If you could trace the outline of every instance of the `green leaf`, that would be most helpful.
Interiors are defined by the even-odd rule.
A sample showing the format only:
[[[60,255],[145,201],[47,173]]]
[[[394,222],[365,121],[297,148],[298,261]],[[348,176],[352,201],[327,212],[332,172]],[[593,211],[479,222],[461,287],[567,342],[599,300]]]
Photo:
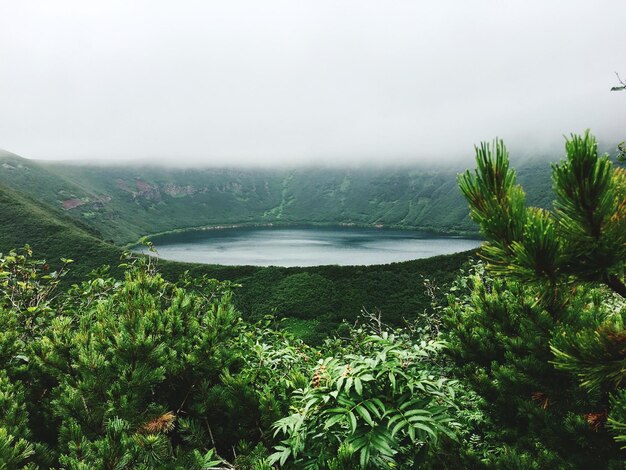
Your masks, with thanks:
[[[373,415],[377,417],[377,419],[381,419],[382,415],[378,408],[375,405],[372,401],[368,400],[368,401],[363,402],[363,406],[365,406]]]
[[[372,440],[376,445],[377,450],[383,454],[389,457],[393,456],[397,452],[391,448],[388,441],[388,436],[381,432],[373,432],[372,435]]]
[[[362,416],[365,421],[371,426],[374,427],[375,425],[374,421],[372,419],[370,414],[365,407],[361,405],[356,408],[357,413]]]
[[[394,436],[403,428],[407,426],[408,424],[408,422],[406,420],[402,419],[395,425],[391,431],[391,435]]]
[[[347,393],[349,393],[351,388],[353,384],[353,379],[354,378],[350,377],[346,380],[346,384],[345,391]]]
[[[360,396],[362,395],[363,389],[361,381],[359,378],[355,378],[354,381],[354,386],[356,393]]]
[[[433,429],[429,426],[419,423],[411,423],[411,429],[420,429],[429,433],[436,441],[437,437],[437,436]]]
[[[341,414],[336,414],[338,415],[333,416],[329,419],[327,421],[324,426],[325,429],[328,429],[344,419],[345,415]]]
[[[337,391],[340,391],[343,384],[344,384],[345,379],[342,375],[338,380],[336,385]]]
[[[386,408],[382,401],[379,398],[375,397],[370,399],[370,401],[376,405],[380,411],[381,415],[385,413],[386,412]]]
[[[388,374],[390,382],[394,391],[396,390],[396,380],[395,376],[393,372],[389,372],[389,374]]]
[[[361,450],[359,459],[361,467],[364,469],[366,468],[368,463],[369,463],[370,454],[370,450],[368,446],[364,446]]]
[[[356,417],[353,412],[349,412],[348,415],[350,420],[351,430],[352,433],[355,433],[357,428],[357,421]]]

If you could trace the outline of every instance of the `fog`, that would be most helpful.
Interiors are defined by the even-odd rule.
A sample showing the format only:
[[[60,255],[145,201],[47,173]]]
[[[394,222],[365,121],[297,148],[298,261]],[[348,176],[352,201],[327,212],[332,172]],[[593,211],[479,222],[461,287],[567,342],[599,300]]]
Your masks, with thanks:
[[[626,1],[514,1],[252,0],[17,1],[0,0],[0,147],[29,158],[125,162],[136,160],[177,165],[269,165],[443,162],[472,159],[474,143],[500,136],[517,155],[561,155],[564,134],[591,129],[607,147],[626,138],[626,92],[609,92],[618,83],[614,71],[626,76]]]

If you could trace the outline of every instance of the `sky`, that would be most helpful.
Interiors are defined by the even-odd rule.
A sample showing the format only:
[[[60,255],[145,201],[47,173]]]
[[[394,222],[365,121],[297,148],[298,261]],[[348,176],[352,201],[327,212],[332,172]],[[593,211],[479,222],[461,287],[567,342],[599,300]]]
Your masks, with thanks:
[[[626,78],[626,0],[467,1],[379,0],[89,0],[0,0],[0,147],[28,158],[122,162],[138,160],[177,165],[269,165],[442,162],[473,159],[473,145],[500,136],[517,155],[562,155],[564,135],[590,128],[603,144],[612,145],[626,138],[626,92],[609,92],[618,83],[615,72]]]

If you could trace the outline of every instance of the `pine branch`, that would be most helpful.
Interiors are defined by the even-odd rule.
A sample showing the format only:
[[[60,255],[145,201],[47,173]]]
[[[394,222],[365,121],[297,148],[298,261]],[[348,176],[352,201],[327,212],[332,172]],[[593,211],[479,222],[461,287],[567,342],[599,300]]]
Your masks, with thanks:
[[[621,91],[626,90],[626,82],[623,81],[617,72],[615,72],[615,76],[616,75],[618,80],[621,85],[622,86],[615,86],[611,88],[611,91]]]

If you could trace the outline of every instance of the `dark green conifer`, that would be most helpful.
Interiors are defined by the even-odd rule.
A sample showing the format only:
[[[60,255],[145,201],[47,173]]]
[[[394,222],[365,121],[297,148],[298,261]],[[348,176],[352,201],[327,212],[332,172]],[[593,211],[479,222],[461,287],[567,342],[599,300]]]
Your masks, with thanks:
[[[457,358],[466,375],[487,399],[489,412],[521,463],[524,458],[541,459],[544,465],[559,465],[583,468],[585,464],[618,462],[624,456],[602,438],[610,428],[619,442],[624,442],[624,386],[626,379],[626,333],[624,329],[626,287],[623,282],[626,259],[626,179],[624,170],[614,166],[607,156],[598,156],[596,139],[587,132],[583,136],[572,135],[565,145],[567,158],[551,168],[556,198],[553,212],[525,206],[525,193],[515,182],[515,172],[509,168],[508,154],[501,140],[476,148],[478,169],[459,176],[460,189],[470,203],[470,212],[486,240],[480,252],[495,279],[476,273],[469,296],[452,300],[449,318],[452,327],[451,338]]]

